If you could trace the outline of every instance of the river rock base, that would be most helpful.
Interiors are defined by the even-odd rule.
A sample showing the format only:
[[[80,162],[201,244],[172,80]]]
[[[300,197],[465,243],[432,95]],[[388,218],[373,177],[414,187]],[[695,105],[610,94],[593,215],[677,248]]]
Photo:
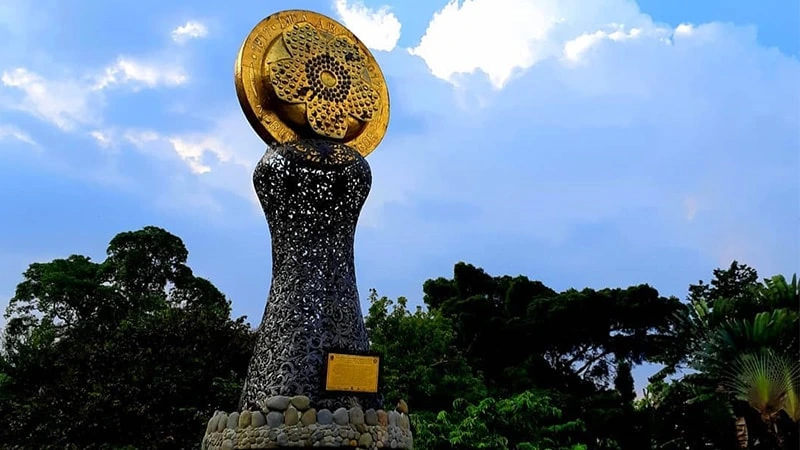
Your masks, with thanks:
[[[332,447],[351,447],[369,449],[413,449],[413,439],[410,429],[409,417],[405,414],[394,411],[372,410],[362,411],[359,407],[348,410],[341,408],[333,412],[323,409],[318,412],[312,408],[303,412],[292,407],[284,411],[247,411],[229,414],[218,410],[209,421],[202,443],[202,450],[269,449],[288,447],[299,448]]]

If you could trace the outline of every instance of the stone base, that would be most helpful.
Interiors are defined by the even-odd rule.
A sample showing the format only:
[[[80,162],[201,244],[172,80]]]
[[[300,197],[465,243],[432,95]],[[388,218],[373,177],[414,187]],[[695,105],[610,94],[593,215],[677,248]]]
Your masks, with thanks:
[[[368,410],[366,414],[367,422],[364,421],[365,415],[359,408],[352,408],[348,411],[343,408],[333,413],[327,410],[322,410],[318,414],[309,414],[314,409],[308,410],[305,415],[291,409],[283,413],[275,411],[267,412],[268,419],[261,411],[226,414],[218,411],[209,422],[202,444],[202,450],[269,449],[284,447],[304,448],[325,447],[355,447],[369,449],[401,449],[412,450],[413,440],[408,416],[394,411],[389,412]],[[313,415],[325,422],[335,418],[338,422],[320,423],[316,421],[312,423],[307,419]],[[303,422],[296,421],[296,417],[289,417],[287,425],[285,413],[305,418]],[[282,415],[283,423],[276,423],[278,413]],[[378,418],[379,422],[371,425],[366,422],[375,423],[374,418]]]

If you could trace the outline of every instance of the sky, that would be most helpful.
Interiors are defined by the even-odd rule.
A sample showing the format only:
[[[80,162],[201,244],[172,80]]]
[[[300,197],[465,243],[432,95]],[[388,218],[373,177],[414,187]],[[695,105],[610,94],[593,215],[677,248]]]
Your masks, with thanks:
[[[360,218],[355,245],[357,279],[364,309],[370,287],[389,297],[407,296],[412,306],[421,303],[424,280],[451,275],[455,262],[471,262],[495,276],[524,274],[555,289],[622,287],[648,282],[663,295],[686,296],[687,287],[735,259],[756,268],[762,277],[799,272],[800,254],[800,2],[794,0],[676,0],[459,0],[183,1],[60,0],[3,0],[0,4],[0,154],[0,306],[6,305],[28,264],[80,253],[102,262],[108,242],[117,233],[156,224],[181,237],[189,250],[189,264],[197,274],[209,279],[231,299],[235,316],[246,315],[253,326],[259,324],[270,284],[270,236],[251,183],[252,170],[266,148],[240,113],[233,82],[233,62],[244,38],[259,20],[282,9],[309,9],[344,22],[372,50],[387,80],[392,104],[389,129],[383,142],[368,158],[373,174],[372,190]],[[635,375],[639,391],[653,368],[640,368]]]

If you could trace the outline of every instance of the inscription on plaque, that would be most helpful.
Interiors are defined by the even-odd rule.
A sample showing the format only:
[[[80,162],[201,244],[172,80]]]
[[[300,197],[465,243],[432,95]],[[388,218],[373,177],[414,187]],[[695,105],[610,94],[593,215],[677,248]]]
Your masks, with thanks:
[[[378,393],[378,388],[379,368],[380,358],[376,356],[351,355],[338,353],[329,353],[327,359],[327,370],[325,384],[325,390],[330,391],[340,391],[370,393]]]

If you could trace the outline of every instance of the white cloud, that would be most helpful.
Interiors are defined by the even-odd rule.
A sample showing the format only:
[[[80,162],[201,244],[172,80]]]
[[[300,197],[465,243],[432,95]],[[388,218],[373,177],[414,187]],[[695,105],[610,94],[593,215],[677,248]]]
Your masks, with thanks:
[[[203,174],[211,171],[211,167],[203,162],[207,153],[211,155],[223,163],[230,161],[232,152],[219,139],[208,136],[195,136],[191,137],[176,137],[168,138],[169,143],[182,160],[186,162],[195,174]]]
[[[94,122],[96,118],[94,111],[98,98],[91,93],[84,85],[72,80],[50,81],[24,68],[18,68],[3,72],[1,79],[4,86],[21,90],[24,95],[18,102],[10,107],[25,111],[39,118],[52,123],[64,130],[71,130],[78,124],[84,124]]]
[[[114,142],[125,142],[144,152],[157,158],[178,160],[184,164],[192,174],[198,175],[218,186],[238,186],[232,190],[243,196],[250,197],[253,189],[247,185],[249,176],[245,174],[240,181],[230,178],[216,179],[217,175],[227,177],[226,171],[232,168],[252,170],[265,146],[252,130],[239,111],[233,111],[210,121],[211,125],[203,131],[175,132],[161,132],[150,129],[146,130],[127,129],[123,131],[107,130],[102,133]]]
[[[159,161],[159,167],[171,174],[165,179],[154,181],[159,204],[163,206],[182,207],[192,204],[212,213],[224,210],[220,205],[219,193],[232,194],[247,201],[256,209],[258,204],[252,185],[252,172],[265,148],[264,144],[251,129],[237,109],[208,121],[202,120],[210,124],[202,131],[176,132],[166,132],[151,130],[106,131],[113,141],[131,145],[142,154]]]
[[[229,163],[236,163],[247,164],[252,162],[242,161],[234,150],[222,139],[210,133],[161,133],[151,130],[127,130],[122,133],[122,139],[133,146],[150,154],[163,154],[163,150],[167,149],[187,165],[193,174],[198,175],[206,174],[212,171],[212,165],[217,166]],[[109,142],[113,139],[109,137],[110,131],[102,135],[104,144]]]
[[[698,199],[692,196],[690,196],[684,199],[685,217],[687,221],[693,221],[699,209],[699,204]]]
[[[124,133],[123,138],[130,143],[137,147],[143,147],[155,141],[157,141],[161,138],[159,134],[153,131],[147,130],[143,131],[139,130],[129,130]]]
[[[31,138],[29,134],[12,125],[4,125],[0,124],[0,141],[7,139],[14,139],[38,148],[39,144]]]
[[[93,138],[101,148],[108,148],[112,147],[114,143],[112,142],[111,138],[108,133],[100,130],[94,130],[89,133],[89,136]]]
[[[155,63],[146,63],[127,57],[119,57],[115,63],[107,67],[94,85],[94,89],[101,90],[116,85],[131,85],[135,90],[143,86],[151,88],[162,86],[176,86],[184,84],[189,79],[182,68],[171,62]]]
[[[615,42],[619,42],[638,38],[642,36],[642,30],[637,28],[632,29],[627,33],[622,26],[617,26],[615,31],[598,30],[593,33],[585,33],[573,39],[566,42],[563,47],[563,55],[568,61],[575,62],[579,62],[584,54],[603,41],[608,40]]]
[[[359,0],[354,0],[350,3],[346,0],[336,0],[335,5],[336,12],[344,24],[370,49],[381,51],[390,51],[395,48],[400,37],[401,29],[401,23],[394,14],[390,12],[388,7],[384,6],[376,10],[372,10],[363,5]]]
[[[677,26],[675,30],[675,34],[680,35],[691,35],[693,31],[694,27],[690,24],[681,24]]]
[[[786,204],[796,208],[796,159],[800,68],[797,59],[760,46],[752,28],[719,24],[681,25],[675,28],[653,23],[631,0],[466,0],[451,2],[436,14],[416,48],[381,55],[384,72],[393,78],[393,121],[382,147],[368,158],[374,174],[372,192],[361,217],[381,229],[387,249],[401,242],[406,250],[391,263],[416,267],[421,260],[468,260],[481,264],[490,252],[512,251],[507,261],[520,265],[512,270],[528,272],[530,265],[563,266],[568,273],[590,273],[613,284],[631,270],[608,263],[609,253],[619,261],[646,257],[652,273],[667,273],[670,266],[707,264],[701,259],[740,257],[768,272],[779,271],[789,260],[787,248],[797,248],[796,223],[784,220]],[[159,162],[138,173],[128,165],[122,169],[163,198],[163,204],[218,205],[230,215],[229,193],[254,201],[251,174],[264,147],[237,110],[226,106],[224,120],[193,120],[192,128],[174,130],[174,124],[162,124],[154,131],[100,131],[104,141],[131,147]],[[352,21],[342,20],[373,48],[394,49],[397,39],[392,36],[372,39]],[[496,90],[464,74],[486,75]],[[376,258],[375,272],[391,273],[391,269]],[[338,1],[344,11],[359,10],[351,3]],[[148,86],[141,78],[128,80],[133,85]],[[457,93],[441,79],[460,85]],[[476,96],[482,99],[484,108],[474,108]],[[691,251],[678,258],[670,252]],[[457,95],[467,108],[458,109]],[[795,196],[784,202],[786,191]]]
[[[589,37],[583,39],[584,45],[594,32],[621,24],[630,29],[649,27],[651,23],[649,17],[640,14],[636,2],[628,0],[601,0],[590,2],[579,0],[465,0],[460,6],[458,0],[451,0],[445,7],[434,15],[418,45],[408,51],[413,54],[421,57],[435,76],[455,83],[457,74],[468,74],[478,71],[485,73],[495,88],[502,88],[514,74],[548,58],[560,55],[565,43],[588,32]],[[579,41],[572,48],[580,45]]]
[[[440,236],[442,252],[454,247],[447,258],[470,259],[483,254],[470,239],[498,236],[497,241],[519,239],[547,254],[547,245],[574,246],[564,250],[564,266],[574,270],[577,260],[602,265],[601,243],[615,239],[629,251],[647,253],[659,248],[667,252],[694,252],[692,264],[713,264],[738,255],[766,273],[776,273],[795,266],[800,239],[797,234],[797,150],[800,146],[800,88],[800,63],[796,57],[760,45],[754,26],[716,23],[670,26],[654,23],[631,2],[610,0],[588,2],[560,1],[464,0],[463,5],[452,1],[431,20],[427,32],[410,56],[396,52],[385,57],[384,71],[394,79],[393,121],[425,124],[410,133],[395,127],[370,159],[375,171],[374,190],[388,190],[406,202],[393,201],[380,210],[387,233],[398,233],[392,223],[418,213],[411,227],[419,234],[432,233],[442,225],[429,217],[444,208],[423,209],[430,200],[472,211],[470,218],[459,221],[459,233]],[[425,250],[410,250],[409,259],[420,258]],[[490,22],[492,32],[479,33]]]
[[[208,29],[203,23],[196,21],[189,21],[183,25],[178,27],[171,32],[172,40],[178,43],[184,43],[191,39],[196,39],[206,37],[208,34]]]
[[[145,63],[129,57],[119,57],[116,62],[106,67],[100,73],[77,78],[49,79],[24,67],[20,67],[4,71],[0,80],[3,86],[21,91],[23,97],[5,101],[5,107],[24,111],[52,124],[65,131],[71,131],[80,126],[96,125],[102,122],[101,115],[106,96],[103,91],[116,86],[127,86],[135,91],[145,88],[155,88],[161,86],[177,86],[185,83],[188,78],[181,67],[173,63]]]

